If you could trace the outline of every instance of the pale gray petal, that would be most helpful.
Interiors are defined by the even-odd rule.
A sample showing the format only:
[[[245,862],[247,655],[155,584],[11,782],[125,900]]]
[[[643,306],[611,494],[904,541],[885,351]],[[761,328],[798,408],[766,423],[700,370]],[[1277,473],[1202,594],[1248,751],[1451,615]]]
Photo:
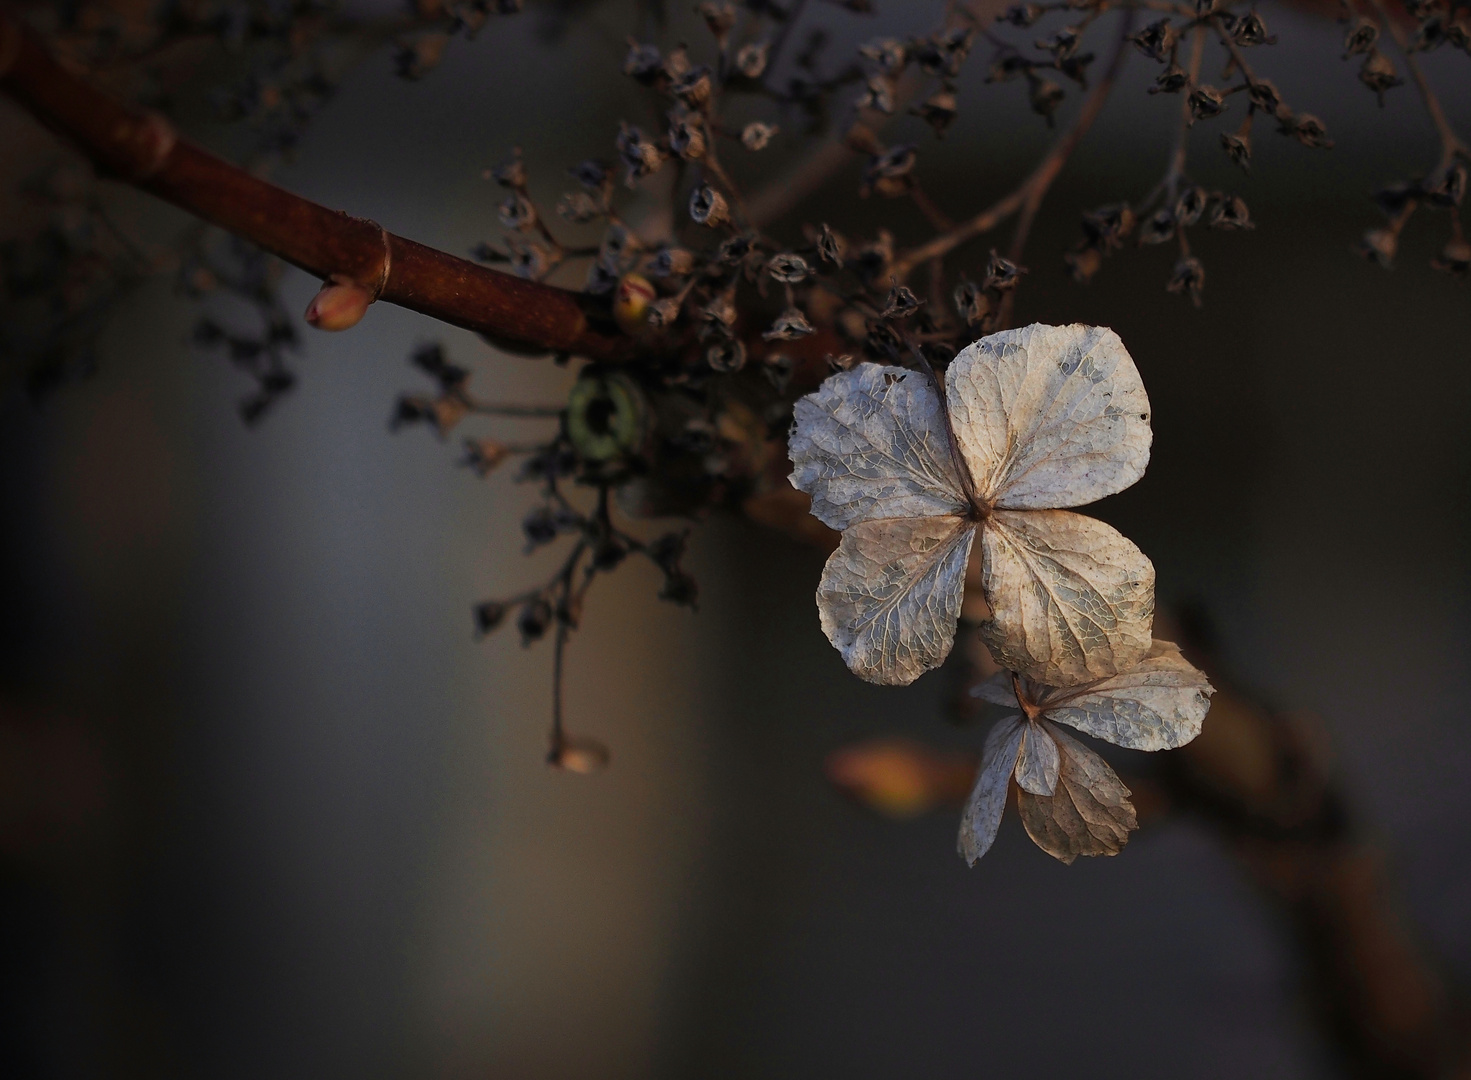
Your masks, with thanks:
[[[1014,771],[1019,787],[1023,790],[1038,795],[1054,795],[1059,772],[1059,752],[1056,744],[1048,732],[1038,723],[1028,722]]]
[[[987,852],[994,841],[1005,806],[1009,779],[1014,769],[1024,724],[1019,716],[1009,716],[998,722],[989,733],[984,748],[981,767],[963,813],[958,840],[958,851],[971,866]]]
[[[1175,644],[1155,639],[1146,657],[1132,670],[1071,690],[1045,704],[1045,717],[1069,725],[1085,733],[1131,749],[1154,751],[1175,748],[1193,740],[1200,732],[1213,690],[1204,674],[1186,661]]]
[[[1126,488],[1143,476],[1152,440],[1149,402],[1136,366],[1112,329],[1075,324],[1059,327],[1037,324],[988,336],[962,350],[946,371],[947,398],[958,441],[981,497],[1006,508],[1057,508],[1083,505]]]
[[[1024,790],[1018,792],[1018,808],[1026,830],[1039,847],[1069,865],[1080,855],[1118,854],[1127,842],[1128,834],[1138,826],[1135,811],[1128,798],[1130,792],[1102,758],[1055,727],[1048,725],[1060,753],[1057,790],[1050,796],[1034,794]]]
[[[1013,708],[1017,707],[1018,701],[1014,686],[1012,673],[1002,669],[971,688],[969,692],[972,697],[994,704]]]
[[[924,373],[865,363],[827,379],[819,390],[797,401],[788,451],[794,467],[789,479],[794,486],[812,496],[812,513],[831,528],[842,530],[859,521],[884,518],[913,518],[963,514],[968,508],[953,463],[938,393]]]
[[[980,633],[1000,665],[1042,684],[1057,687],[1075,686],[1131,669],[1150,649],[1154,598],[1154,567],[1137,547],[1110,526],[1091,518],[1061,510],[1016,511],[995,511],[982,526],[982,585],[994,617],[982,625]]]
[[[822,628],[854,673],[870,682],[903,686],[943,662],[952,647],[963,594],[965,572],[976,526],[961,516],[932,518],[861,521],[843,532],[840,544],[827,561],[817,595]]]

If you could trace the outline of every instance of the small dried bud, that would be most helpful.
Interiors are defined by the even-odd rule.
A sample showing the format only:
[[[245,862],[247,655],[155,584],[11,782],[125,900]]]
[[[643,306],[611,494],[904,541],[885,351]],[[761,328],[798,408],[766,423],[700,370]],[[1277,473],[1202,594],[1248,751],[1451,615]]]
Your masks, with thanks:
[[[1231,29],[1231,37],[1238,46],[1249,47],[1275,44],[1278,39],[1275,35],[1268,35],[1263,21],[1255,11],[1250,11],[1239,18]]]
[[[549,766],[577,774],[590,774],[602,771],[608,766],[611,758],[610,752],[604,744],[592,739],[563,735],[553,745],[548,755],[547,761]]]
[[[729,2],[714,2],[714,0],[704,0],[696,10],[704,19],[710,31],[722,46],[725,40],[735,23],[736,15],[734,7]]]
[[[1177,224],[1173,209],[1169,208],[1161,208],[1149,217],[1142,225],[1139,235],[1139,244],[1159,244],[1167,241],[1174,237]]]
[[[1250,172],[1251,149],[1249,135],[1243,131],[1232,134],[1221,134],[1220,139],[1221,143],[1231,161],[1248,173]]]
[[[806,279],[811,271],[806,261],[800,256],[793,253],[782,253],[772,257],[765,268],[772,278],[783,284],[797,284]]]
[[[1000,256],[993,248],[988,259],[985,277],[982,284],[983,289],[999,292],[1005,292],[1013,289],[1019,284],[1020,276],[1028,271],[1024,268],[1020,267],[1008,259]]]
[[[605,296],[614,292],[618,284],[619,276],[616,270],[608,267],[600,260],[596,260],[590,266],[584,285],[584,291],[595,296]]]
[[[623,123],[615,144],[626,169],[625,182],[629,187],[633,187],[638,180],[658,170],[665,159],[664,152],[654,141],[647,139],[639,128]]]
[[[329,282],[324,284],[306,308],[305,319],[314,328],[327,331],[342,331],[354,327],[362,320],[372,299],[367,290],[355,284],[343,282]]]
[[[568,170],[570,175],[590,192],[601,194],[611,185],[611,177],[609,167],[604,163],[594,160],[586,160]]]
[[[1391,60],[1377,49],[1370,49],[1358,74],[1360,81],[1375,94],[1381,109],[1384,104],[1385,93],[1390,89],[1403,85],[1404,80],[1398,77],[1396,68]]]
[[[646,85],[651,84],[663,74],[661,53],[656,45],[639,43],[633,39],[629,40],[629,51],[626,56],[623,67],[623,73]]]
[[[670,52],[663,62],[663,73],[665,78],[673,82],[683,78],[691,69],[689,58],[684,46],[680,45]]]
[[[770,329],[763,333],[764,340],[792,340],[808,336],[816,331],[801,312],[795,308],[788,308],[775,320]]]
[[[1132,233],[1136,223],[1136,217],[1131,207],[1124,202],[1099,208],[1083,215],[1083,228],[1090,245],[1109,250],[1118,249]]]
[[[1250,218],[1248,207],[1239,196],[1231,196],[1219,195],[1213,202],[1207,223],[1209,228],[1221,230],[1249,230],[1256,227]]]
[[[603,206],[590,195],[585,192],[571,192],[563,195],[556,207],[558,215],[573,224],[584,224],[594,220],[605,212]]]
[[[492,439],[483,439],[479,440],[467,439],[465,442],[466,456],[463,463],[471,468],[482,478],[486,477],[506,459],[510,452],[509,448],[502,443]]]
[[[1379,28],[1373,21],[1365,17],[1360,17],[1351,29],[1345,39],[1344,46],[1344,59],[1351,55],[1359,55],[1368,53],[1374,48],[1379,37]]]
[[[932,128],[938,138],[942,138],[957,116],[957,101],[953,90],[943,87],[923,102],[911,109],[911,113],[924,119]]]
[[[1213,118],[1220,115],[1225,109],[1224,99],[1220,92],[1211,86],[1201,85],[1192,90],[1188,98],[1192,122],[1202,119]]]
[[[1068,26],[1059,30],[1049,38],[1035,42],[1036,48],[1053,53],[1055,59],[1060,60],[1073,55],[1076,51],[1082,36],[1081,28],[1077,26]]]
[[[735,57],[735,69],[743,77],[753,80],[759,79],[765,72],[768,62],[770,43],[764,41],[745,45],[738,50]]]
[[[1148,88],[1148,94],[1169,93],[1178,93],[1189,85],[1189,74],[1177,65],[1171,64],[1164,72],[1157,77],[1154,84]]]
[[[507,612],[506,605],[498,601],[487,601],[476,605],[473,610],[476,637],[481,638],[492,632],[500,626],[504,619]]]
[[[729,207],[725,197],[709,185],[703,185],[692,192],[689,207],[690,216],[696,223],[714,228],[730,222]]]
[[[1029,74],[1029,100],[1032,110],[1046,119],[1049,127],[1053,125],[1055,112],[1065,97],[1062,86],[1051,80]]]
[[[1189,185],[1183,189],[1177,199],[1174,209],[1174,215],[1179,226],[1186,227],[1196,224],[1205,211],[1209,200],[1207,192],[1197,185]]]
[[[912,172],[917,159],[916,148],[911,145],[898,145],[871,159],[865,170],[859,193],[865,196],[871,192],[888,197],[895,197],[908,193],[912,182]]]
[[[1184,257],[1177,262],[1166,290],[1173,293],[1188,295],[1194,306],[1199,307],[1202,303],[1202,294],[1205,276],[1203,265],[1195,257]]]
[[[851,354],[845,353],[840,355],[826,354],[825,361],[830,371],[834,373],[851,370],[857,359]]]
[[[1421,184],[1421,190],[1428,205],[1445,209],[1453,209],[1460,206],[1466,193],[1468,176],[1466,166],[1459,163],[1447,166]]]
[[[1102,254],[1096,247],[1084,246],[1065,253],[1064,259],[1074,280],[1080,283],[1088,283],[1101,267]]]
[[[699,160],[707,154],[707,139],[703,119],[697,114],[681,109],[670,113],[669,144],[671,151],[683,160]]]
[[[1386,228],[1367,231],[1360,241],[1360,252],[1367,258],[1386,269],[1391,268],[1397,250],[1398,234],[1395,230]]]
[[[641,275],[630,273],[621,278],[615,291],[612,309],[615,322],[624,333],[635,336],[641,332],[647,322],[650,308],[657,295],[651,283]]]
[[[911,50],[912,58],[917,62],[924,73],[931,75],[941,75],[951,78],[958,76],[962,64],[970,50],[974,35],[969,27],[955,27],[915,42]]]
[[[1433,268],[1460,278],[1465,278],[1471,269],[1471,245],[1458,233],[1444,246],[1439,254],[1430,264]]]
[[[670,90],[690,108],[701,109],[709,103],[713,93],[713,84],[712,73],[708,67],[700,66],[689,71],[673,83]]]
[[[889,116],[894,112],[896,95],[894,82],[886,76],[873,76],[866,81],[864,93],[857,100],[857,107],[871,109]]]
[[[742,143],[748,150],[757,151],[764,149],[779,130],[777,126],[761,122],[754,121],[745,125],[742,131],[741,138]]]
[[[721,243],[717,249],[716,256],[717,261],[726,265],[738,265],[748,258],[754,249],[755,234],[751,233],[743,233],[729,237]]]
[[[691,273],[695,265],[695,255],[686,249],[666,247],[660,250],[650,261],[646,269],[648,273],[657,278],[683,277]]]
[[[701,315],[705,328],[711,333],[720,336],[727,336],[737,317],[736,309],[729,294],[720,294],[707,303],[701,310]]]
[[[1280,117],[1284,114],[1286,107],[1280,93],[1270,80],[1252,80],[1248,87],[1248,97],[1251,102],[1258,110],[1275,117]]]
[[[1008,7],[1000,17],[1000,20],[1018,28],[1027,28],[1036,23],[1044,13],[1044,9],[1036,3],[1019,3]]]
[[[522,530],[526,539],[528,552],[555,540],[560,532],[558,515],[550,508],[544,506],[532,509],[522,521]]]
[[[858,48],[859,56],[874,63],[880,72],[888,76],[898,76],[909,62],[905,45],[895,38],[881,38],[866,43]]]
[[[536,227],[538,217],[534,206],[528,198],[519,193],[513,193],[500,203],[497,211],[500,222],[505,228],[523,232],[530,231]]]
[[[541,280],[556,264],[557,260],[548,248],[538,242],[528,242],[516,236],[508,236],[506,240],[510,251],[510,262],[513,272],[519,276],[528,280]]]
[[[962,320],[969,326],[974,327],[980,324],[990,315],[992,307],[989,297],[975,283],[968,280],[962,280],[954,292],[954,300],[957,312]]]
[[[705,358],[709,367],[719,373],[733,373],[744,367],[747,357],[745,346],[737,339],[726,339],[714,342],[707,347]]]
[[[1175,42],[1175,33],[1168,19],[1161,19],[1147,26],[1130,39],[1138,49],[1150,58],[1162,63],[1167,61],[1172,54]]]
[[[1421,21],[1412,40],[1412,50],[1422,52],[1433,51],[1447,41],[1446,24],[1442,16],[1437,14],[1429,16]]]
[[[817,248],[820,259],[841,266],[845,245],[841,239],[836,235],[825,222],[817,238]]]
[[[879,317],[886,319],[903,319],[913,314],[923,304],[908,287],[896,283],[892,285],[885,306]]]
[[[516,191],[524,191],[527,184],[527,176],[520,146],[512,148],[512,157],[490,170],[490,177],[498,184]]]
[[[1021,75],[1029,74],[1034,66],[1033,62],[1017,53],[1008,53],[1003,55],[992,64],[989,70],[985,82],[990,83],[1001,83],[1008,82]]]
[[[1320,120],[1311,114],[1301,114],[1289,123],[1284,122],[1283,126],[1285,133],[1290,133],[1304,146],[1315,149],[1321,148],[1325,149],[1333,147],[1333,142],[1327,135],[1326,128]]]
[[[657,301],[650,306],[648,318],[648,325],[655,330],[663,330],[674,324],[677,320],[682,305],[678,298],[671,297]]]

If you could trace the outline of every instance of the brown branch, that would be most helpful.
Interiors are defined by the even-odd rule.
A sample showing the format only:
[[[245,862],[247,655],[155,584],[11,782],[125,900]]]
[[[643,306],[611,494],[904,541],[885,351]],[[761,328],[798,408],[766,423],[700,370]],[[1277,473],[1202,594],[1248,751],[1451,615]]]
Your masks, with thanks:
[[[1033,171],[1019,187],[979,214],[926,243],[901,254],[894,262],[893,271],[901,280],[916,266],[931,259],[940,258],[967,241],[989,231],[1033,201],[1039,206],[1045,194],[1100,113],[1113,88],[1127,55],[1127,28],[1132,17],[1130,13],[1125,16],[1125,30],[1104,75],[1087,97],[1070,127],[1059,137]]]
[[[633,356],[636,344],[620,332],[582,295],[492,270],[394,235],[372,222],[322,207],[249,174],[177,136],[163,118],[115,102],[57,64],[37,35],[12,16],[0,13],[0,88],[49,128],[77,145],[102,171],[247,240],[321,279],[347,280],[364,288],[372,296],[518,348],[571,353],[607,361]]]

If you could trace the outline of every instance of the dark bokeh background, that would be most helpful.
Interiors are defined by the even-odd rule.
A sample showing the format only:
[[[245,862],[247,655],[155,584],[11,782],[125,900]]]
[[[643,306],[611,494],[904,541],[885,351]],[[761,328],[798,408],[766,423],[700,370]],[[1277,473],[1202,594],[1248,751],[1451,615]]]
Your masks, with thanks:
[[[572,376],[544,362],[494,356],[473,338],[384,307],[348,335],[311,337],[300,389],[254,432],[236,419],[237,374],[185,344],[197,310],[159,283],[117,313],[97,377],[37,407],[12,389],[0,404],[0,631],[0,1074],[20,1076],[397,1077],[894,1076],[1315,1077],[1333,1074],[1302,1007],[1286,933],[1210,836],[1185,822],[1150,824],[1119,858],[1061,867],[1032,846],[1014,819],[974,871],[955,857],[953,814],[900,825],[842,802],[821,777],[824,754],[863,735],[894,732],[974,748],[983,734],[945,722],[938,675],[895,691],[859,684],[820,635],[811,598],[823,556],[741,520],[712,520],[697,531],[698,615],[657,603],[654,575],[633,566],[595,593],[569,656],[569,723],[613,745],[614,768],[594,778],[544,768],[550,649],[521,650],[513,634],[472,642],[469,604],[539,579],[557,555],[522,556],[518,522],[532,496],[505,473],[477,481],[429,434],[386,430],[393,397],[416,383],[403,358],[422,339],[442,337],[489,395],[555,402]],[[1284,44],[1258,54],[1289,100],[1322,116],[1340,145],[1320,154],[1262,132],[1253,177],[1232,176],[1205,124],[1191,142],[1200,180],[1241,190],[1260,229],[1204,238],[1208,305],[1200,312],[1162,290],[1173,256],[1157,249],[1116,256],[1087,290],[1068,281],[1059,262],[1082,209],[1144,192],[1164,169],[1176,102],[1146,97],[1140,61],[1051,195],[1031,247],[1021,320],[1108,322],[1132,349],[1155,405],[1155,456],[1142,483],[1097,508],[1155,559],[1163,603],[1198,598],[1214,614],[1232,667],[1272,702],[1320,714],[1360,813],[1375,826],[1418,940],[1452,980],[1471,986],[1471,755],[1468,572],[1471,493],[1471,291],[1426,267],[1445,218],[1414,222],[1398,270],[1377,271],[1350,251],[1375,214],[1365,194],[1434,162],[1435,140],[1408,88],[1379,111],[1339,57],[1337,27],[1269,8]],[[550,204],[566,163],[610,149],[615,121],[648,108],[615,74],[626,24],[614,5],[547,40],[534,18],[498,23],[421,85],[396,82],[383,55],[357,69],[280,180],[299,192],[453,251],[495,234],[495,192],[478,174],[519,141]],[[1013,86],[985,89],[970,79],[958,128],[921,166],[936,201],[958,214],[1010,188],[1048,138]],[[881,212],[912,229],[909,211],[856,200],[852,170],[800,215],[859,232]],[[1435,54],[1428,66],[1463,131],[1471,114],[1466,57]],[[898,23],[824,15],[856,40]],[[42,154],[46,143],[5,104],[4,127]],[[314,284],[293,271],[284,284],[290,307],[303,308]]]

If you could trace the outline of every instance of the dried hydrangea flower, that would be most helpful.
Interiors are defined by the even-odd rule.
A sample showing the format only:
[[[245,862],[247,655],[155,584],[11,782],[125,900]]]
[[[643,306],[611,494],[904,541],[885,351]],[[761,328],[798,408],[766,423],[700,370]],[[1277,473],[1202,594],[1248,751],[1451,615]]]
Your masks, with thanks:
[[[1144,472],[1151,442],[1148,400],[1134,363],[1113,330],[1079,325],[1056,327],[1037,325],[985,337],[961,352],[944,373],[944,397],[924,373],[866,363],[836,376],[797,403],[790,447],[792,485],[812,496],[812,514],[844,535],[824,570],[817,600],[823,629],[855,674],[872,682],[903,685],[942,663],[952,647],[972,544],[980,533],[982,587],[993,614],[980,633],[1000,664],[1047,685],[1073,685],[1126,671],[1146,655],[1151,641],[1154,569],[1142,552],[1108,524],[1061,509],[1089,503],[1132,485]]]
[[[1129,749],[1148,751],[1172,749],[1192,741],[1200,732],[1213,689],[1203,674],[1185,660],[1174,643],[1155,640],[1146,656],[1129,672],[1069,688],[1050,687],[1002,672],[973,689],[973,695],[994,704],[1021,708],[1023,713],[1001,719],[988,735],[978,776],[962,816],[958,852],[972,865],[992,847],[1013,777],[1016,781],[1018,809],[1026,830],[1039,847],[1068,865],[1079,855],[1118,854],[1137,823],[1128,790],[1102,758],[1059,729],[1060,724]]]

